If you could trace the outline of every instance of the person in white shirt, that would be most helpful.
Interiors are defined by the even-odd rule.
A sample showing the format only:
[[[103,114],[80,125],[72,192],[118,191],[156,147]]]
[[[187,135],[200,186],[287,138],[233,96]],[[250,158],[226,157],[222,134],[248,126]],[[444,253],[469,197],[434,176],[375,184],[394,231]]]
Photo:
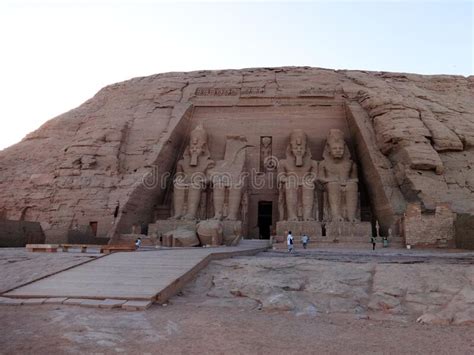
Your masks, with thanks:
[[[288,233],[287,240],[288,252],[291,252],[293,249],[293,238],[292,233],[290,230]]]
[[[141,247],[141,244],[142,242],[140,237],[136,239],[135,244],[136,248],[137,248]]]
[[[305,249],[307,248],[308,240],[309,242],[309,237],[305,234],[304,233],[301,239],[303,246],[304,250]]]

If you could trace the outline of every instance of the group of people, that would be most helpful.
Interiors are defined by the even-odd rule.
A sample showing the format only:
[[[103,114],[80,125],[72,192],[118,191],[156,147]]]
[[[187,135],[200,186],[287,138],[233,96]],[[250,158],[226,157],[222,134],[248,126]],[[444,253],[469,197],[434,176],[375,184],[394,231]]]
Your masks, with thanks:
[[[293,248],[294,240],[294,238],[291,231],[288,232],[287,240],[288,252],[292,252]],[[306,249],[309,241],[309,237],[307,234],[303,234],[301,238],[301,242],[303,246],[304,249]]]
[[[287,242],[288,252],[292,252],[294,243],[294,238],[291,231],[289,231],[288,234],[287,238]],[[309,237],[307,234],[303,234],[301,238],[301,242],[303,246],[304,249],[307,249],[307,246],[309,241]],[[372,250],[375,250],[376,244],[376,237],[372,236],[371,235],[370,242],[372,245]]]

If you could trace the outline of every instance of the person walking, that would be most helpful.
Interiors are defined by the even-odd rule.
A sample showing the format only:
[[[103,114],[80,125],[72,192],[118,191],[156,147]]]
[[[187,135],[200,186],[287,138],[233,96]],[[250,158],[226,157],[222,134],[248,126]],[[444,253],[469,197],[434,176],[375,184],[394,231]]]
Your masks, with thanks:
[[[309,237],[305,234],[304,233],[301,239],[303,246],[304,249],[308,248],[307,247],[307,245],[309,241]]]
[[[293,238],[292,233],[290,230],[288,233],[287,240],[288,252],[292,252],[293,248]]]
[[[372,236],[371,235],[370,242],[371,240],[373,250],[375,250],[376,244],[376,237]]]
[[[135,241],[135,244],[136,248],[140,248],[142,243],[141,238],[142,237],[138,237]]]

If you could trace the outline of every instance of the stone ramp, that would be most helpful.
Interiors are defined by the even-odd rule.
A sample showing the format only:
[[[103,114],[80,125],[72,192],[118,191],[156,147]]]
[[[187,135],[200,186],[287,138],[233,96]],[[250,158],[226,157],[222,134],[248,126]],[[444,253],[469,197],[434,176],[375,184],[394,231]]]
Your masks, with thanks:
[[[129,253],[115,253],[18,288],[2,295],[9,298],[29,299],[33,298],[54,299],[65,298],[77,300],[111,300],[144,301],[148,304],[155,301],[162,303],[175,294],[203,268],[212,260],[245,255],[253,255],[269,248],[268,240],[245,240],[235,247],[198,248],[163,250],[158,250]],[[79,304],[82,302],[78,301],[70,304]]]

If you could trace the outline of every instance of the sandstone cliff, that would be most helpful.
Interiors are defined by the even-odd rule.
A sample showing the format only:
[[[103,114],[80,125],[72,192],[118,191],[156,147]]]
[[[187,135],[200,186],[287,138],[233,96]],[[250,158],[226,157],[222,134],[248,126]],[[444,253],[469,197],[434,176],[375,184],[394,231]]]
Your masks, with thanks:
[[[86,225],[93,221],[98,221],[98,234],[103,236],[114,232],[129,232],[132,224],[152,221],[157,207],[166,201],[166,186],[144,186],[143,177],[158,168],[155,178],[162,178],[166,172],[171,172],[182,149],[193,120],[196,107],[204,107],[217,110],[221,107],[246,108],[256,106],[280,108],[291,117],[291,108],[305,106],[316,109],[336,102],[343,107],[348,128],[376,216],[388,227],[405,212],[406,202],[419,201],[426,210],[434,210],[437,204],[446,203],[456,213],[474,214],[474,77],[355,71],[338,71],[306,67],[283,67],[254,69],[168,73],[133,79],[105,87],[82,105],[47,122],[20,142],[0,152],[0,215],[9,219],[41,222],[49,241],[62,240],[67,230],[77,225]]]

